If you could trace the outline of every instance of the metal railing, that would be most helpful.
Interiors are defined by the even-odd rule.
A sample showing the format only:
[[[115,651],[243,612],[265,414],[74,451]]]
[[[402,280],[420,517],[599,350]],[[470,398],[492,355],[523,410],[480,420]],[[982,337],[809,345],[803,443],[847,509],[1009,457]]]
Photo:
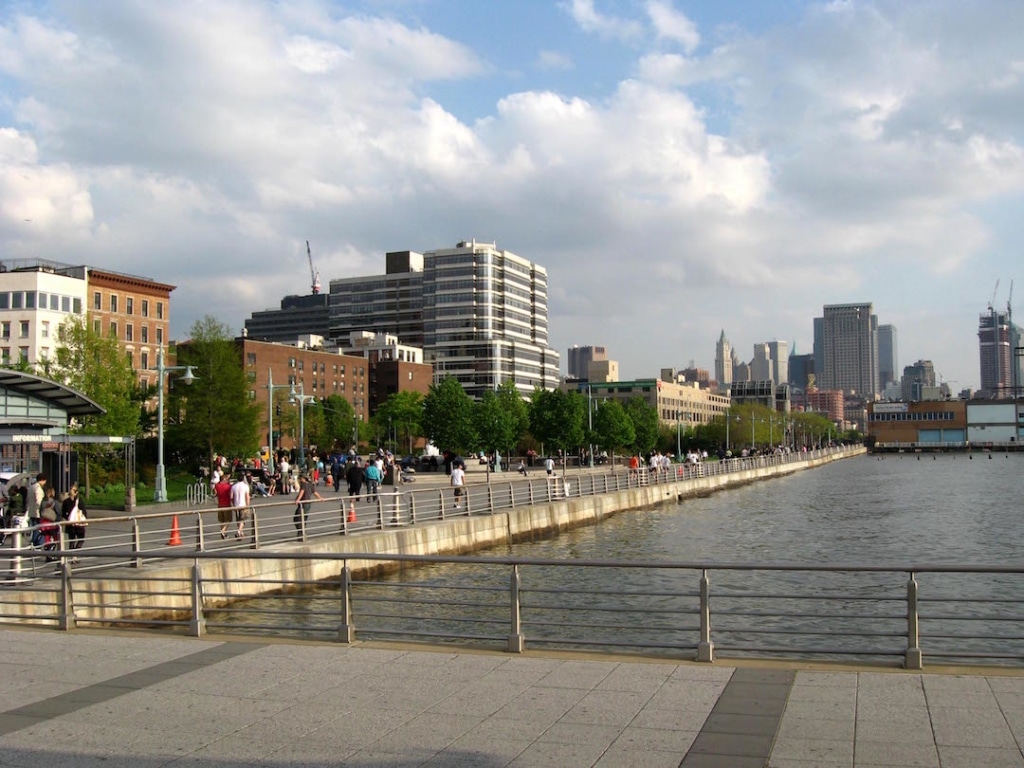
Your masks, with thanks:
[[[130,569],[122,578],[146,580],[148,592],[125,590],[122,601],[112,585],[98,599],[91,588],[77,589],[69,564],[61,563],[57,577],[32,584],[40,605],[53,605],[52,612],[34,620],[68,629],[90,624],[175,627],[196,636],[208,633],[249,633],[336,640],[345,643],[373,639],[468,644],[519,653],[528,648],[583,649],[672,656],[710,662],[718,658],[757,657],[881,661],[918,670],[928,660],[963,663],[1024,661],[1024,636],[1017,629],[1024,618],[1024,568],[963,565],[816,565],[757,563],[577,561],[475,556],[460,557],[267,552],[183,553],[163,554],[164,562],[190,566],[186,576],[157,578]],[[225,579],[222,568],[204,567],[204,561],[217,558],[336,563],[335,575],[325,581],[281,577],[283,566],[264,569],[275,575]],[[384,579],[355,580],[351,561],[390,563],[400,569]],[[137,607],[140,593],[156,600],[143,612]],[[132,553],[84,554],[84,558],[117,558]],[[240,600],[240,592],[260,594]]]
[[[591,471],[559,472],[549,476],[537,470],[524,477],[514,472],[491,474],[491,483],[470,483],[464,487],[460,506],[456,508],[452,487],[384,486],[374,498],[365,491],[355,504],[343,493],[310,502],[306,515],[297,515],[294,497],[281,496],[281,501],[261,500],[247,511],[243,537],[236,537],[237,523],[228,523],[228,538],[222,538],[216,507],[183,509],[89,519],[84,549],[107,557],[81,561],[75,570],[89,570],[116,565],[141,568],[149,558],[179,546],[202,552],[258,549],[276,544],[385,529],[390,527],[429,524],[455,517],[493,514],[516,508],[584,496],[596,496],[635,488],[669,484],[706,477],[726,476],[755,469],[797,463],[850,451],[839,446],[803,453],[775,454],[693,464],[674,464],[658,472],[647,468],[607,467]],[[0,551],[0,584],[17,584],[34,577],[49,556],[41,547],[28,546],[36,528],[18,526],[4,529],[5,545]],[[66,521],[59,521],[59,539],[52,546],[66,547]],[[119,560],[109,556],[114,549],[133,553]]]

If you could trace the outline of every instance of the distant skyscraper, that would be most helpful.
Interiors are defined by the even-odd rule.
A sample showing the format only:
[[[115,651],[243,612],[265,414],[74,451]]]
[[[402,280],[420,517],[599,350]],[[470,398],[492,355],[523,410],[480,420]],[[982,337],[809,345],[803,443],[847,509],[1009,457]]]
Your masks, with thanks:
[[[879,381],[879,392],[884,391],[886,387],[897,380],[898,362],[897,328],[892,324],[878,325],[878,359]]]
[[[933,363],[929,360],[919,360],[914,364],[904,368],[901,386],[902,392],[902,399],[906,402],[920,402],[923,398],[923,390],[927,387],[936,387],[936,378]]]
[[[822,378],[818,383],[819,389],[836,389],[871,400],[878,390],[877,320],[871,303],[856,304],[825,305],[823,315],[823,353]]]
[[[808,387],[809,383],[809,377],[814,375],[814,360],[813,355],[807,354],[794,354],[789,355],[788,364],[788,368],[789,382],[792,387],[805,391]]]
[[[979,342],[981,385],[979,395],[995,398],[1008,396],[1014,384],[1012,380],[1012,358],[1010,321],[1008,315],[991,308],[979,316]]]
[[[823,378],[824,354],[824,318],[820,317],[813,319],[813,348],[812,353],[814,365],[814,373],[816,380],[819,385]],[[806,382],[803,386],[807,386]]]
[[[590,362],[604,362],[608,360],[606,346],[574,346],[568,349],[567,360],[567,376],[571,379],[587,379]]]
[[[752,381],[764,382],[765,381],[774,381],[774,373],[773,362],[770,355],[769,345],[766,343],[755,343],[753,350],[753,357],[750,364],[750,376]]]
[[[720,390],[724,391],[729,389],[733,379],[733,352],[730,344],[724,334],[724,328],[716,345],[715,370],[715,374]]]
[[[788,383],[788,342],[775,340],[768,343],[769,355],[772,362],[773,370],[773,381],[777,385]]]

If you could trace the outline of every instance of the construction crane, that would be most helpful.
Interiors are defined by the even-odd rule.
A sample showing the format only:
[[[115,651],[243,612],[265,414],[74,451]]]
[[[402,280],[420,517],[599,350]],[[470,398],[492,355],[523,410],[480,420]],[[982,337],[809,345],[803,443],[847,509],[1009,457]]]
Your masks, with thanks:
[[[306,242],[307,252],[307,256],[309,264],[311,276],[311,290],[314,295],[319,294],[321,286],[319,275],[315,269],[312,261],[310,245],[308,239]]]
[[[988,308],[990,311],[994,311],[994,308],[1000,280],[997,278],[991,300],[988,304]]]

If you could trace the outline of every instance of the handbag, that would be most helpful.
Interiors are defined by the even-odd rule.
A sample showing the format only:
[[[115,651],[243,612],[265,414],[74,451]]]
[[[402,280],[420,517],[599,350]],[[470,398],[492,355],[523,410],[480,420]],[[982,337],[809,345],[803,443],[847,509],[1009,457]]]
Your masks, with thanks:
[[[79,508],[77,499],[73,507],[70,511],[68,517],[68,521],[72,523],[80,523],[84,520],[84,516],[82,512]]]

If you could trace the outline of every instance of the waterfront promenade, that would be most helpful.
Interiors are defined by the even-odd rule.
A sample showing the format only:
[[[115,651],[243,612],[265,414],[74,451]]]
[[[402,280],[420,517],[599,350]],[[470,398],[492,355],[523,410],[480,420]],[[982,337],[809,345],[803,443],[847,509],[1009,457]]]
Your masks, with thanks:
[[[1024,766],[1019,745],[1024,737],[1024,676],[1010,671],[950,669],[923,674],[873,668],[815,668],[775,665],[710,665],[578,655],[514,655],[418,647],[269,642],[263,639],[199,640],[156,634],[0,629],[6,659],[0,681],[0,766],[212,766],[303,766],[608,767],[823,768],[873,766],[983,767]]]

